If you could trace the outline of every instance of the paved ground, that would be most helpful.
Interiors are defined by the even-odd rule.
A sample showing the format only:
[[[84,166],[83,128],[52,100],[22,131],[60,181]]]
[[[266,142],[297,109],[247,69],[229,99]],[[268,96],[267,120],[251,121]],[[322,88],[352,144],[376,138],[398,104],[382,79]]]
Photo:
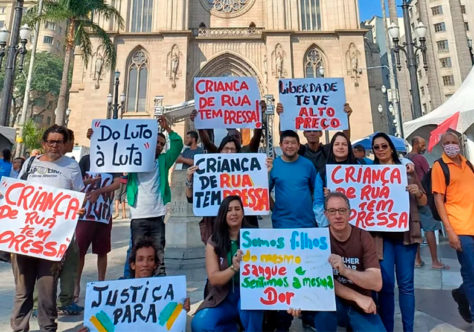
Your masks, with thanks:
[[[456,305],[450,296],[450,290],[458,286],[461,280],[458,263],[454,251],[450,249],[446,242],[442,241],[439,250],[442,261],[450,266],[450,270],[439,271],[431,269],[430,258],[427,246],[422,247],[422,256],[427,265],[415,271],[416,305],[415,331],[474,331],[474,327],[464,322],[458,314]],[[179,265],[167,260],[169,275],[185,274],[187,278],[188,295],[191,297],[192,309],[196,308],[202,298],[204,283],[206,279],[203,261]],[[116,279],[122,275],[122,270],[129,237],[129,220],[119,220],[114,222],[112,237],[113,250],[109,256],[109,266],[106,279]],[[9,317],[13,301],[14,289],[14,282],[10,264],[0,263],[0,317],[0,331],[10,331]],[[75,331],[82,325],[82,316],[59,317],[59,331]],[[84,290],[86,282],[96,280],[97,274],[94,255],[87,255],[82,284]],[[397,307],[395,331],[402,331],[399,311]],[[295,320],[292,327],[292,332],[301,331],[301,324],[299,320]],[[36,320],[31,319],[31,330],[38,331]],[[84,302],[84,296],[82,292],[80,302]]]

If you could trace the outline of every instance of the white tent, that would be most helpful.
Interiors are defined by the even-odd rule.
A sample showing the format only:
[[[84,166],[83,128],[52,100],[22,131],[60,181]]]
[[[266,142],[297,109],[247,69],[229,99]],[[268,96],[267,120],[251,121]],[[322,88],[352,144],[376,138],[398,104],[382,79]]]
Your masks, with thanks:
[[[421,117],[411,121],[408,121],[403,124],[405,137],[407,138],[419,135],[428,139],[432,130],[445,120],[456,112],[460,112],[458,123],[456,130],[458,133],[463,134],[466,139],[465,144],[466,153],[472,161],[474,157],[474,66],[471,71],[457,91],[447,101],[431,112]]]

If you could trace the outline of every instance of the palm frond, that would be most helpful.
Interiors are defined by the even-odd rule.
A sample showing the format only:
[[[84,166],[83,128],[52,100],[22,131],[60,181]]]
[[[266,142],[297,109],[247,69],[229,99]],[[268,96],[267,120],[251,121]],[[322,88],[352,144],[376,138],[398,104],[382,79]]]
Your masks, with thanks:
[[[90,30],[100,41],[100,42],[104,47],[104,51],[105,61],[106,65],[110,66],[112,69],[115,68],[116,60],[116,48],[114,44],[105,30],[98,25],[92,22],[90,22],[88,26]]]

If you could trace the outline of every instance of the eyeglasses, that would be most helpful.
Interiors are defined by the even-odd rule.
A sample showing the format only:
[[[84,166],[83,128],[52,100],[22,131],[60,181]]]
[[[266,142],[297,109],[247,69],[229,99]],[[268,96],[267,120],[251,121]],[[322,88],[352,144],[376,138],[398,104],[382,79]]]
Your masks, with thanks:
[[[48,140],[44,142],[49,146],[58,145],[64,144],[64,141],[62,140]]]
[[[384,150],[388,148],[390,146],[387,144],[383,144],[379,145],[375,145],[373,146],[373,150],[377,151],[380,150]]]
[[[330,215],[336,215],[334,214],[339,213],[340,215],[344,215],[345,214],[348,212],[348,208],[339,208],[337,209],[333,208],[329,208],[331,209],[326,209],[326,212]]]

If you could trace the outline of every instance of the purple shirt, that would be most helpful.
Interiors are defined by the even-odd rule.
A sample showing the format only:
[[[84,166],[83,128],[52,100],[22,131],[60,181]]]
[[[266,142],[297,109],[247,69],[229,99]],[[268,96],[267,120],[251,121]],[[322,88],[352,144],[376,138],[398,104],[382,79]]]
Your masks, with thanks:
[[[420,181],[424,178],[423,177],[428,171],[430,167],[426,159],[423,155],[420,154],[410,153],[409,157],[413,162],[415,166],[415,171]]]

